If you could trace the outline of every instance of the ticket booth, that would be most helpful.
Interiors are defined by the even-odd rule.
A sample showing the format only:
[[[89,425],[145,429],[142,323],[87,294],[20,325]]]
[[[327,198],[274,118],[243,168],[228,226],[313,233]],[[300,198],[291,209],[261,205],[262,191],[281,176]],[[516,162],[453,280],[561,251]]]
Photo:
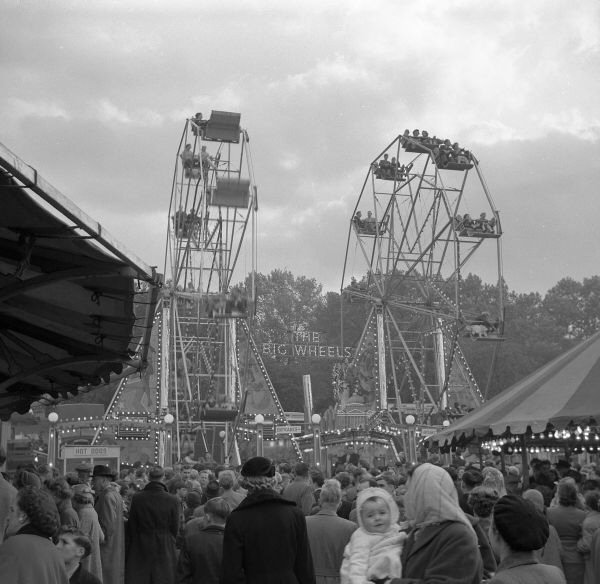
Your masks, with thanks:
[[[121,446],[100,446],[63,446],[61,450],[61,457],[63,461],[63,473],[72,472],[81,462],[87,462],[92,465],[107,465],[118,475],[120,470]]]

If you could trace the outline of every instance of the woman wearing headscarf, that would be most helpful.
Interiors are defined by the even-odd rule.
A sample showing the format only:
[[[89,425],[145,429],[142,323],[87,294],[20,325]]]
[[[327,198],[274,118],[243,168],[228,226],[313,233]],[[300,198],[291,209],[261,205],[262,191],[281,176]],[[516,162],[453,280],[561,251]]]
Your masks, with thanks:
[[[497,491],[499,497],[504,497],[507,493],[503,474],[497,469],[493,467],[489,466],[483,468],[482,473],[483,479],[482,486],[491,488]]]
[[[577,508],[578,498],[578,493],[576,485],[572,478],[562,478],[558,484],[557,491],[558,505],[547,509],[547,518],[549,523],[555,527],[561,541],[563,549],[562,562],[567,584],[582,584],[584,577],[585,565],[583,555],[577,550],[577,544],[582,535],[582,523],[586,516],[585,511]]]
[[[80,522],[80,530],[90,539],[91,547],[91,553],[80,562],[83,568],[94,575],[102,581],[102,567],[100,551],[100,546],[104,541],[104,535],[100,525],[97,513],[94,508],[94,496],[91,487],[86,484],[79,484],[72,487],[74,492],[73,501],[74,507],[78,514]]]
[[[457,492],[450,475],[440,467],[426,463],[415,468],[408,481],[408,489],[405,496],[406,514],[413,527],[402,553],[403,578],[391,580],[392,584],[480,584],[482,576],[482,562],[475,533],[471,523],[459,506]]]

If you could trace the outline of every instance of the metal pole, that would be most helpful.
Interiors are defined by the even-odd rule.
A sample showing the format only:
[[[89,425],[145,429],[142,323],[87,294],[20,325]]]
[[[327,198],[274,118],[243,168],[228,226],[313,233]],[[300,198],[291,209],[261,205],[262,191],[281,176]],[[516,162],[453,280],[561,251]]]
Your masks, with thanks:
[[[264,456],[263,432],[263,423],[257,421],[256,427],[257,443],[257,456]]]

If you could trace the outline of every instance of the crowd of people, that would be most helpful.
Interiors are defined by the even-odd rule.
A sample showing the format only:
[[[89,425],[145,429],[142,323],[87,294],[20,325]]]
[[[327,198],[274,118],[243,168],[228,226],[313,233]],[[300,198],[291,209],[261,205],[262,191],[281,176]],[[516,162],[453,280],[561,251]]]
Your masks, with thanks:
[[[411,133],[407,128],[400,140],[403,147],[409,152],[416,152],[420,151],[427,152],[431,151],[436,165],[440,168],[447,168],[459,170],[470,168],[472,165],[472,157],[471,152],[463,148],[456,142],[452,143],[450,139],[440,139],[435,136],[430,137],[428,131],[416,129]],[[414,142],[419,143],[415,148]]]
[[[526,482],[518,465],[506,466],[503,473],[493,459],[469,463],[458,454],[444,467],[440,455],[432,454],[427,462],[375,468],[350,447],[337,458],[331,478],[305,463],[272,462],[269,458],[254,457],[238,468],[196,463],[188,457],[171,468],[151,467],[123,468],[118,475],[108,466],[80,464],[76,472],[61,476],[50,466],[20,468],[13,477],[0,476],[0,580],[5,584],[62,584],[223,583],[374,584],[533,583],[556,584],[595,584],[600,573],[600,478],[593,463],[583,468],[564,459],[555,464],[534,458]]]

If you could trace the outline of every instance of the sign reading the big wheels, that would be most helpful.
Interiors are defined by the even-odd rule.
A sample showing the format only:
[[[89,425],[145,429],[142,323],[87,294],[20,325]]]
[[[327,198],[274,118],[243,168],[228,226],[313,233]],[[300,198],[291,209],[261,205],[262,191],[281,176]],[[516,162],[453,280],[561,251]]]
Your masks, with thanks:
[[[62,450],[63,458],[71,459],[76,458],[86,459],[103,458],[118,458],[120,455],[120,446],[64,446]]]

